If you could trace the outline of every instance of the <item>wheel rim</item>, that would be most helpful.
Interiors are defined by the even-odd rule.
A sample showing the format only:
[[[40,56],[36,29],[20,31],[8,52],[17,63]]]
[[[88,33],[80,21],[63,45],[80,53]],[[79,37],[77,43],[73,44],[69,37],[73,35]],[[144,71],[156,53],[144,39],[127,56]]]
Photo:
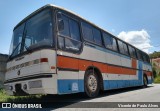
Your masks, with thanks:
[[[88,87],[91,92],[95,92],[97,88],[97,80],[95,76],[93,75],[89,75],[88,80]]]

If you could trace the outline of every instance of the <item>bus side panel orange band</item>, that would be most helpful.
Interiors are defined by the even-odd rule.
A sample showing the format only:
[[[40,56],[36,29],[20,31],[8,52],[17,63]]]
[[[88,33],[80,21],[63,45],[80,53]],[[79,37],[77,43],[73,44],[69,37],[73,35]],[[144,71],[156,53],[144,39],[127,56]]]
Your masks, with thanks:
[[[57,66],[61,68],[68,68],[75,69],[79,69],[78,63],[78,59],[70,58],[68,57],[58,56],[58,61]]]
[[[107,73],[119,74],[123,74],[122,73],[121,67],[113,66],[109,65],[108,68]]]
[[[84,71],[90,66],[92,66],[92,62],[90,61],[83,60],[79,60],[79,70]]]
[[[96,62],[85,60],[83,60],[75,58],[60,56],[58,56],[58,61],[57,66],[61,68],[66,68],[75,69],[79,70],[84,71],[90,66],[94,66],[98,68],[102,73],[118,74],[134,75],[136,75],[136,70],[122,67],[117,66],[109,65],[102,63]],[[136,60],[133,60],[132,63],[132,67],[136,68]]]
[[[108,65],[106,64],[95,62],[91,63],[94,64],[92,65],[96,67],[102,72],[100,73],[105,73],[107,71],[108,67]]]
[[[137,68],[137,60],[132,58],[132,68]]]

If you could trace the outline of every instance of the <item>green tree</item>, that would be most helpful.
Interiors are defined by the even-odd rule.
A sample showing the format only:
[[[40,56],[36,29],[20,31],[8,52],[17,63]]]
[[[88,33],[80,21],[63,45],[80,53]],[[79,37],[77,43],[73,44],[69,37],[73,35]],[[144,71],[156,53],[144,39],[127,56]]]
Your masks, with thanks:
[[[159,58],[160,56],[160,52],[158,52],[154,51],[153,53],[149,55],[151,59],[152,58]]]

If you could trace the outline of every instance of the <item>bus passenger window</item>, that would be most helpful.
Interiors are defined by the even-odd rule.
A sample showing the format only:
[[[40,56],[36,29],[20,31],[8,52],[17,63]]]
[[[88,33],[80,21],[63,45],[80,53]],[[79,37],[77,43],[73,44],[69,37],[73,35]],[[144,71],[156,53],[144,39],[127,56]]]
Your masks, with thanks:
[[[97,44],[102,45],[101,33],[98,29],[94,28],[93,29],[94,42]]]
[[[137,53],[138,59],[143,60],[141,52],[138,50],[137,49]]]
[[[84,22],[82,22],[82,25],[83,37],[85,40],[93,42],[94,41],[93,36],[92,30],[92,26]]]
[[[103,37],[105,45],[105,47],[112,50],[117,51],[117,46],[116,39],[112,37],[112,36],[105,33],[103,33]]]
[[[136,58],[136,53],[135,48],[131,47],[133,46],[128,46],[129,50],[130,56]]]
[[[75,21],[70,19],[69,22],[70,26],[69,24],[70,28],[71,38],[75,40],[81,41],[80,40],[80,31],[78,23]]]
[[[122,54],[129,55],[128,48],[127,49],[127,44],[119,40],[118,39],[118,44],[120,53]]]
[[[98,45],[102,45],[102,41],[100,29],[99,31],[98,28],[96,28],[93,26],[84,22],[82,22],[82,28],[83,34],[83,38],[87,41],[94,43]]]
[[[124,54],[123,43],[122,42],[118,40],[118,44],[120,53]]]
[[[125,55],[129,55],[128,48],[127,49],[127,44],[125,43],[123,43],[124,53]]]

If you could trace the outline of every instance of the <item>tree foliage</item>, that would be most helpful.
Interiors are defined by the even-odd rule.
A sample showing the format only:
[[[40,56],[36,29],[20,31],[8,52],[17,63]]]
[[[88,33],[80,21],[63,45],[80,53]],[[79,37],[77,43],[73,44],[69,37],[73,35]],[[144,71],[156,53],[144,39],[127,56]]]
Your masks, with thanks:
[[[154,52],[148,56],[150,56],[150,58],[159,58],[160,56],[160,52],[155,52],[157,51]]]

